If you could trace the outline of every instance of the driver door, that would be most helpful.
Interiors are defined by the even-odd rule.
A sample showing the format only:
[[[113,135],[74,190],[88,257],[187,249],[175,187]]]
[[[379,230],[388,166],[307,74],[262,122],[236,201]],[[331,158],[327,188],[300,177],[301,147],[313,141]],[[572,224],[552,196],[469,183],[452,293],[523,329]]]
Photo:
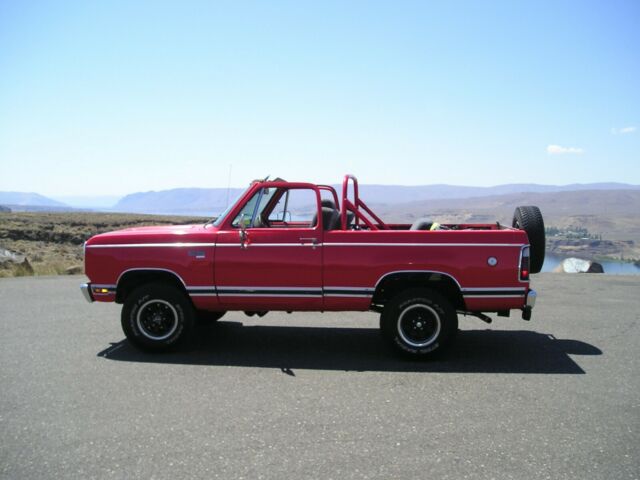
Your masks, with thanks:
[[[263,188],[257,191],[227,228],[219,232],[216,248],[215,269],[216,287],[220,304],[230,310],[260,311],[273,310],[318,310],[322,308],[322,237],[321,222],[317,221],[320,207],[320,195],[318,189],[308,188]],[[240,232],[244,223],[245,241],[241,242]]]

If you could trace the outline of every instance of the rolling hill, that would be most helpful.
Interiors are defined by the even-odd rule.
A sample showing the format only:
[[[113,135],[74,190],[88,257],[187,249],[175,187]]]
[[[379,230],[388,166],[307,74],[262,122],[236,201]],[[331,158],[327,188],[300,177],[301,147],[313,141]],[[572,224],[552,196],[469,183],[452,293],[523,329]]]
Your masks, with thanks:
[[[566,229],[574,227],[585,228],[590,232],[612,240],[629,240],[640,242],[640,197],[640,190],[585,190],[575,191],[539,193],[521,193],[464,199],[436,200],[409,202],[400,204],[380,206],[376,209],[383,219],[394,222],[405,223],[412,223],[416,218],[427,217],[441,223],[473,222],[490,223],[497,221],[510,225],[515,207],[522,205],[536,205],[541,209],[546,225]]]
[[[67,204],[63,203],[33,192],[18,192],[2,191],[0,194],[0,205],[23,207],[27,206],[36,207],[46,207],[69,208]]]
[[[113,208],[114,211],[134,213],[156,213],[212,216],[218,214],[224,210],[229,202],[233,202],[244,190],[235,188],[230,189],[222,188],[203,189],[199,188],[180,188],[171,190],[142,192],[128,195],[119,200]]]
[[[540,193],[538,194],[588,191],[640,191],[640,186],[615,183],[599,183],[595,184],[577,184],[560,186],[527,184],[511,184],[492,187],[473,187],[442,185],[410,186],[360,185],[360,196],[369,204],[373,206],[407,204],[412,202],[431,201],[447,202],[449,205],[451,200],[470,198],[491,198],[504,195],[517,195],[523,192]],[[170,190],[142,192],[124,196],[112,209],[121,212],[144,213],[216,215],[225,209],[228,203],[233,201],[244,189],[233,188],[228,191],[224,188],[182,188]],[[340,193],[340,187],[334,186]]]

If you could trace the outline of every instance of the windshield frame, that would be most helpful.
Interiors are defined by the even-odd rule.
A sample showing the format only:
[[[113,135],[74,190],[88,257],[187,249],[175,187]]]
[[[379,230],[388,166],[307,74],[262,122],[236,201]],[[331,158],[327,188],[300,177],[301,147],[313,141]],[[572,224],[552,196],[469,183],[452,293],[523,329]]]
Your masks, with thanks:
[[[251,188],[248,188],[237,195],[237,197],[231,202],[229,204],[221,214],[213,220],[209,221],[204,225],[212,225],[215,227],[220,227],[224,220],[234,208],[243,198],[247,192]]]
[[[218,229],[231,231],[239,229],[232,225],[233,221],[238,213],[259,189],[263,188],[276,189],[280,192],[284,189],[288,189],[307,188],[316,191],[316,197],[318,205],[318,215],[320,215],[320,191],[317,185],[304,182],[289,182],[279,179],[275,181],[257,181],[253,182],[240,198],[234,203],[232,207],[228,208],[215,220],[214,224]],[[274,195],[270,200],[272,201],[279,196],[279,192],[278,195]],[[272,203],[270,201],[267,206],[271,207]]]

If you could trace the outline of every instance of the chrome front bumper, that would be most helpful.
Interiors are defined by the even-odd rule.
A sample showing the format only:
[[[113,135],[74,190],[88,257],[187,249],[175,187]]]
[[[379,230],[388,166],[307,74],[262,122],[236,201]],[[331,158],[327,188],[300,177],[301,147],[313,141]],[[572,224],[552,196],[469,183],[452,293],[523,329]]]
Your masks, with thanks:
[[[94,301],[94,300],[91,293],[91,286],[89,283],[85,283],[80,286],[80,288],[82,293],[85,299],[90,303]]]

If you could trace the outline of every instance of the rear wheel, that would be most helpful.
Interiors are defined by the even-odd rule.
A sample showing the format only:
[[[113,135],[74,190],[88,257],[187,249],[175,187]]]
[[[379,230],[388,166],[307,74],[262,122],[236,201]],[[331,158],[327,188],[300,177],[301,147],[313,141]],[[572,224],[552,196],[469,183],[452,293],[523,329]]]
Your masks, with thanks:
[[[129,294],[122,309],[121,320],[123,331],[130,342],[140,349],[147,351],[164,351],[172,349],[183,343],[192,331],[194,316],[194,310],[190,301],[181,291],[174,287],[162,284],[148,284],[139,287]]]
[[[437,292],[426,289],[411,289],[397,295],[386,305],[380,318],[382,334],[389,345],[398,353],[413,358],[429,358],[440,354],[445,351],[453,339],[458,328],[458,321],[455,309],[447,299]]]
[[[527,233],[530,245],[530,273],[537,273],[541,271],[544,262],[546,245],[544,221],[541,213],[538,207],[532,206],[520,206],[515,209],[512,226],[523,230]]]

